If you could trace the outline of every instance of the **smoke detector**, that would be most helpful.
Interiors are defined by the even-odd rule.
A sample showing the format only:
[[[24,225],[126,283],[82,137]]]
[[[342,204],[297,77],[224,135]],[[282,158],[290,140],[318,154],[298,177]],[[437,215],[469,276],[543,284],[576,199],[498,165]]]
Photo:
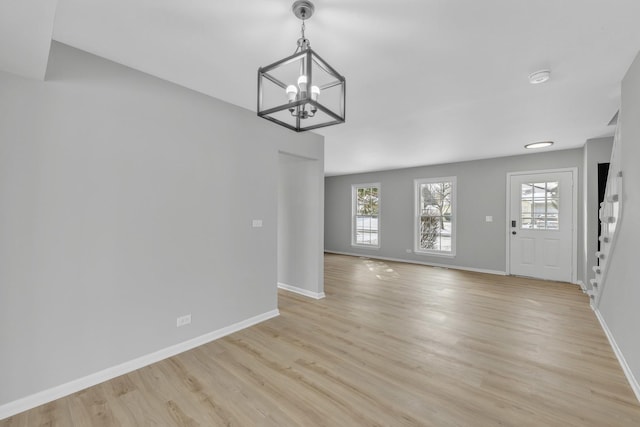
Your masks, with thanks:
[[[543,69],[532,73],[529,76],[529,82],[532,84],[540,84],[546,82],[550,79],[551,72],[547,69]]]

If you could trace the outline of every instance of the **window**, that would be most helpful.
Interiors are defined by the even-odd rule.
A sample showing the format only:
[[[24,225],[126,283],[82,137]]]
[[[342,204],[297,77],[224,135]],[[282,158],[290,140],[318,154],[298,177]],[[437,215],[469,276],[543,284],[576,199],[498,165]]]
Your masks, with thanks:
[[[521,229],[550,230],[558,230],[559,198],[559,181],[549,181],[547,182],[530,182],[521,184]]]
[[[449,256],[455,256],[456,190],[456,177],[444,177],[446,178],[420,179],[415,181],[416,208],[415,237],[415,251],[419,253]]]
[[[380,205],[380,184],[361,184],[352,186],[352,245],[379,248],[379,236],[380,232],[379,227]]]

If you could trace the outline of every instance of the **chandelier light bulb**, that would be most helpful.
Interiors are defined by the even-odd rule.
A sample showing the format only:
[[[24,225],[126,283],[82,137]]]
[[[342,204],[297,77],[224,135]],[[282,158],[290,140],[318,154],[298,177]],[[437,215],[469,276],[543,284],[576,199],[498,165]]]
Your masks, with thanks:
[[[311,99],[316,102],[320,93],[320,88],[317,86],[313,85],[311,88]]]
[[[298,91],[297,87],[293,85],[289,85],[286,89],[286,93],[288,97],[289,102],[291,102],[295,101]]]
[[[306,75],[302,75],[298,78],[297,83],[300,90],[301,94],[303,94],[303,97],[306,96],[307,88],[307,81],[308,83],[307,77]]]

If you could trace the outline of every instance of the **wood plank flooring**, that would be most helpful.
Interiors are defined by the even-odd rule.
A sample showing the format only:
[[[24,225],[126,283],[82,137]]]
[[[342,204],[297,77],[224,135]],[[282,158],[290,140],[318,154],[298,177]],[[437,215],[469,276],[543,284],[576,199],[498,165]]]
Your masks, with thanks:
[[[491,275],[327,254],[325,258],[325,299],[317,301],[279,290],[280,316],[224,338],[0,422],[0,427],[20,426],[498,426],[640,426],[640,407],[587,300],[576,285]]]

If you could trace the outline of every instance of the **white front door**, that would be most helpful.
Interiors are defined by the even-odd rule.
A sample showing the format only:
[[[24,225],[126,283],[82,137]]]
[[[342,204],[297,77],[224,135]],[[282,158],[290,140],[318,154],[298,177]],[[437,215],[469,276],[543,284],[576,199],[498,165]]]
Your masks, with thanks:
[[[510,274],[560,281],[571,282],[573,270],[573,226],[574,216],[573,171],[561,171],[510,175],[510,179],[509,258]]]

